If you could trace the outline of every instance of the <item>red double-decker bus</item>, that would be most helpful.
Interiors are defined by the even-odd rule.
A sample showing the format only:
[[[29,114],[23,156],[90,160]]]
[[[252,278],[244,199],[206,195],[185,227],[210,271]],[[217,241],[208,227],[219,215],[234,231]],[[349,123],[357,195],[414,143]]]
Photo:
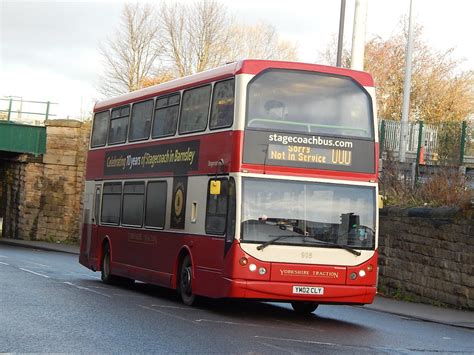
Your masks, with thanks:
[[[319,304],[366,304],[372,302],[376,292],[378,211],[377,206],[377,164],[378,150],[373,80],[367,73],[319,65],[276,61],[244,60],[201,73],[123,95],[96,104],[87,163],[80,263],[94,271],[101,271],[102,280],[107,283],[140,281],[175,289],[185,304],[192,305],[196,296],[242,298],[291,302],[297,312],[313,312]]]

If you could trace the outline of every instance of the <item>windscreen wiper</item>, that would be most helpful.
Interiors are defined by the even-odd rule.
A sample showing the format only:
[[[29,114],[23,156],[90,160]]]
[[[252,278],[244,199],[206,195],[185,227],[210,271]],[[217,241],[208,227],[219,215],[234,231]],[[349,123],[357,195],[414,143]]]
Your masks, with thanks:
[[[347,246],[329,242],[322,240],[319,239],[315,236],[308,235],[310,236],[305,236],[304,241],[308,241],[325,245],[329,247],[331,247],[343,249],[357,256],[361,256],[361,252]]]
[[[284,238],[295,237],[300,235],[296,234],[294,235],[281,235],[277,236],[274,238],[270,240],[265,242],[262,244],[258,246],[257,245],[257,250],[262,250],[268,246],[269,245],[273,244],[277,241]]]

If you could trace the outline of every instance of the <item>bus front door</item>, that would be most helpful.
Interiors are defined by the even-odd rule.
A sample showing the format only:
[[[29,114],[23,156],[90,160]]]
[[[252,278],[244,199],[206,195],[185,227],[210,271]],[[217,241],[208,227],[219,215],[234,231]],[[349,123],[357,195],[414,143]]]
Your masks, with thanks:
[[[98,231],[100,218],[100,214],[101,194],[102,185],[96,184],[94,190],[93,211],[92,222],[90,226],[90,233],[88,230],[87,237],[87,247],[86,251],[88,256],[96,260],[98,257],[97,253],[98,249],[97,241],[98,237]],[[91,256],[91,250],[95,254]]]

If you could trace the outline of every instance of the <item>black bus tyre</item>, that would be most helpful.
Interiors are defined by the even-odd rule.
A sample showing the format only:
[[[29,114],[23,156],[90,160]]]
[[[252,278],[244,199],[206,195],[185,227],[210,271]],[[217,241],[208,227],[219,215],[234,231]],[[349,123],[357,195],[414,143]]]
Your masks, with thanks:
[[[315,303],[316,302],[304,301],[292,301],[291,304],[294,311],[300,314],[309,314],[313,312],[318,308],[319,304]]]
[[[125,286],[131,286],[135,280],[127,278],[114,275],[111,272],[111,261],[110,248],[108,242],[104,247],[104,252],[102,260],[101,275],[101,279],[105,284]]]
[[[104,251],[102,259],[101,272],[101,280],[106,284],[112,284],[116,281],[115,277],[111,274],[110,259],[110,249],[108,244],[107,243],[104,247]]]
[[[186,255],[181,263],[179,277],[178,293],[181,299],[184,304],[190,306],[194,304],[196,300],[196,296],[192,293],[192,281],[193,277],[191,260],[189,256],[190,255]]]

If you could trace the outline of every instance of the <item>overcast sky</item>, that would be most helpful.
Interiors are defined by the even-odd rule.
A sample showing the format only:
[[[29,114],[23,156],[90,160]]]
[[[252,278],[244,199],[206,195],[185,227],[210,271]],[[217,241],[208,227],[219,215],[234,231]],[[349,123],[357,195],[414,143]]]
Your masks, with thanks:
[[[21,97],[26,100],[59,102],[52,110],[60,118],[79,118],[82,113],[90,112],[96,99],[100,97],[96,90],[101,70],[101,61],[97,51],[98,44],[113,34],[119,23],[123,1],[45,1],[0,0],[0,98],[11,95]],[[319,52],[323,51],[338,31],[339,22],[340,0],[221,0],[234,15],[237,21],[252,24],[261,21],[272,24],[283,39],[298,42],[300,61],[317,62]],[[415,21],[424,26],[424,36],[430,45],[441,50],[455,47],[454,57],[466,59],[462,69],[474,69],[474,48],[471,37],[474,0],[413,0],[415,7]],[[386,38],[394,32],[401,17],[408,14],[410,0],[368,0],[367,39],[376,35]],[[347,0],[344,42],[350,47],[355,0]],[[0,100],[0,109],[5,109],[5,102]]]

